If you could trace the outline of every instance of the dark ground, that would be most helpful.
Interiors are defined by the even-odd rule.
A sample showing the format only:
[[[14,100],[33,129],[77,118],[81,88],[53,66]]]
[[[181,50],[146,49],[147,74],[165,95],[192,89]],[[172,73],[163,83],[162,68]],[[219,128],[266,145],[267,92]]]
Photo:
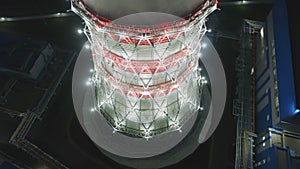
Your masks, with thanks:
[[[215,11],[208,19],[208,27],[214,31],[207,35],[210,38],[218,52],[224,65],[228,86],[228,95],[227,102],[221,122],[212,137],[206,142],[200,145],[198,149],[192,154],[182,161],[165,169],[178,169],[187,168],[192,169],[196,168],[223,169],[229,169],[234,168],[235,126],[235,120],[232,114],[232,100],[234,96],[235,89],[234,66],[236,56],[239,54],[239,35],[242,18],[263,20],[266,16],[270,9],[270,4],[257,4],[259,5],[237,6],[221,6],[221,11]],[[120,169],[127,168],[114,162],[100,153],[84,132],[78,122],[73,108],[72,99],[71,87],[72,69],[67,74],[63,83],[55,99],[51,104],[49,110],[44,113],[42,121],[37,121],[27,137],[32,142],[67,166],[72,169],[80,169],[84,168],[93,169]],[[74,50],[79,52],[86,39],[83,34],[77,34],[77,29],[83,27],[81,19],[77,16],[51,19],[30,20],[13,22],[0,23],[0,33],[3,33],[28,37],[49,42],[66,49]],[[0,116],[1,122],[5,121]]]

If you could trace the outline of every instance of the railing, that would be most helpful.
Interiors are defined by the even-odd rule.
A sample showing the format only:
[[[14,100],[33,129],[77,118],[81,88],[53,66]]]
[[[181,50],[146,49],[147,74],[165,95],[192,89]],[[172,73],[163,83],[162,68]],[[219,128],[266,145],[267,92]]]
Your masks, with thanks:
[[[17,82],[18,81],[12,78],[10,79],[9,79],[5,85],[0,91],[0,104],[4,104],[6,102],[6,98],[8,94],[12,91],[12,89]]]
[[[29,112],[25,113],[22,120],[13,134],[10,139],[9,142],[17,147],[22,149],[27,152],[34,157],[39,159],[43,161],[49,166],[51,166],[51,168],[63,169],[67,169],[67,167],[63,165],[63,164],[56,160],[51,156],[43,151],[35,145],[33,144],[25,138],[28,133],[30,130],[33,124],[37,118],[37,115],[33,113]]]

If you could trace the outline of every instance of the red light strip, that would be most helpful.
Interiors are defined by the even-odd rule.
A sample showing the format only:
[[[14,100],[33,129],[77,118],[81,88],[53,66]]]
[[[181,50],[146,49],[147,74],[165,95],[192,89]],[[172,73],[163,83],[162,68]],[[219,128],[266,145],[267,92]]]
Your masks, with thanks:
[[[135,60],[131,60],[130,63],[124,58],[114,53],[110,52],[105,48],[103,46],[104,55],[106,62],[110,63],[113,62],[112,65],[126,72],[134,73],[149,74],[165,72],[167,70],[165,69],[170,69],[176,66],[178,66],[178,64],[183,62],[185,57],[187,56],[187,47],[184,48],[180,51],[168,57],[163,59],[161,63],[160,60],[143,61]],[[160,66],[162,63],[165,67]],[[126,65],[131,64],[131,67]],[[149,69],[144,69],[145,67]]]
[[[176,90],[174,89],[177,89],[173,87],[174,83],[173,81],[170,81],[166,83],[155,85],[149,86],[148,90],[146,90],[145,90],[143,86],[134,85],[122,82],[117,79],[108,72],[105,69],[102,64],[100,67],[101,71],[104,75],[109,81],[113,88],[121,92],[126,95],[133,96],[141,98],[152,98],[166,95]],[[177,84],[183,83],[185,79],[190,73],[191,70],[195,65],[193,60],[188,66],[188,67],[176,80]],[[145,94],[144,95],[145,91],[149,92],[149,94]]]
[[[130,37],[130,38],[128,37],[124,38],[119,41],[120,43],[129,44],[133,44],[146,45],[157,44],[157,43],[161,44],[169,42],[174,39],[175,39],[177,35],[172,35],[174,36],[162,36],[154,37],[150,39],[142,39]],[[115,40],[117,40],[116,38]]]

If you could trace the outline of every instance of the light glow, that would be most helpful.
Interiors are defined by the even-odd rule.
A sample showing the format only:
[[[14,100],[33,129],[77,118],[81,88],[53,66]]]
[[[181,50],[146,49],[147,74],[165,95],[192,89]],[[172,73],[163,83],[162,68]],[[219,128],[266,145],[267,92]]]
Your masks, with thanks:
[[[90,80],[89,82],[88,80],[86,83],[87,86],[90,86],[91,84]]]
[[[82,34],[84,32],[80,29],[78,29],[77,32],[78,34]]]
[[[90,45],[89,44],[85,44],[85,47],[86,49],[90,49]]]
[[[262,38],[264,38],[264,30],[263,26],[260,30],[261,39]]]

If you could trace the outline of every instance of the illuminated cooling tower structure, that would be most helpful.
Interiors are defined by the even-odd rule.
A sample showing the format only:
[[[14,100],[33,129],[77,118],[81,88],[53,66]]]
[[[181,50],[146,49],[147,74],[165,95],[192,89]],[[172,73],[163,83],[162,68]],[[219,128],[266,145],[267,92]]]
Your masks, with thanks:
[[[204,36],[207,30],[205,24],[207,16],[217,8],[216,0],[132,0],[121,1],[89,0],[72,0],[72,10],[84,20],[86,26],[84,30],[91,48],[82,50],[74,68],[73,83],[73,100],[78,119],[84,130],[100,149],[109,154],[114,154],[112,158],[121,163],[117,156],[132,158],[149,158],[168,152],[170,157],[171,151],[188,135],[195,135],[197,142],[193,148],[184,150],[188,152],[184,156],[191,152],[198,144],[204,142],[212,133],[220,120],[226,98],[226,82],[223,68],[217,53],[210,43],[206,43],[211,56],[201,59],[200,51],[203,46],[200,42],[203,37],[209,42],[209,40]],[[87,82],[89,86],[86,90],[80,85],[81,81]],[[213,115],[213,106],[218,107],[214,109],[218,115]],[[165,159],[167,165],[172,163]],[[213,79],[216,83],[212,84]]]
[[[181,19],[170,14],[146,12],[129,15],[116,20],[112,22],[97,16],[85,4],[85,0],[81,1],[73,1],[73,8],[86,22],[85,32],[91,44],[92,52],[92,58],[94,65],[94,73],[91,79],[91,83],[94,89],[94,94],[95,110],[102,113],[106,120],[115,130],[132,136],[148,138],[168,131],[179,130],[184,123],[190,118],[193,113],[200,109],[202,84],[207,81],[202,77],[198,68],[198,57],[201,46],[199,42],[206,31],[205,22],[206,16],[216,9],[215,1],[207,1],[203,3],[201,9],[187,20]],[[153,21],[146,21],[154,17]],[[133,25],[128,25],[131,21]]]

